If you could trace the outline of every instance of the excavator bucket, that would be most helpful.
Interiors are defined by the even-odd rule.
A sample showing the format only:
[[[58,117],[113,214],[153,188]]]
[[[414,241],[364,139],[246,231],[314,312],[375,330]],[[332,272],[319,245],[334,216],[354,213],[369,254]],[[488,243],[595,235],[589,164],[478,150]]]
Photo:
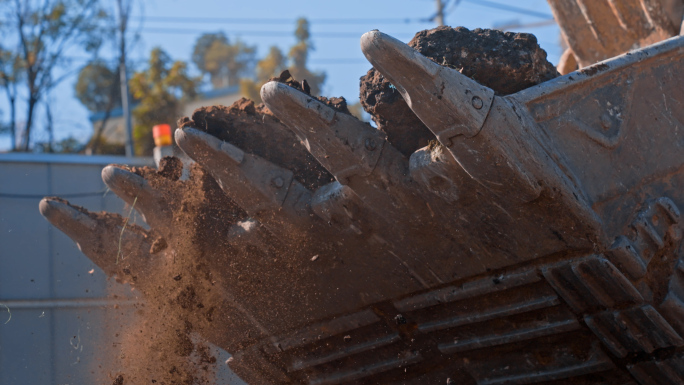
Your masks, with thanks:
[[[618,55],[636,48],[646,46],[680,34],[683,26],[684,1],[679,0],[548,0],[555,19],[560,27],[562,35],[569,48],[563,55],[558,67],[560,74],[566,74],[575,70]]]
[[[152,229],[135,228],[129,234],[120,219],[91,213],[60,200],[46,198],[39,208],[50,222],[78,242],[84,253],[109,272],[133,278],[144,293],[156,290],[157,284],[145,286],[164,266],[198,257],[211,275],[211,293],[193,292],[193,330],[233,354],[229,366],[249,384],[513,384],[546,383],[610,384],[684,384],[684,249],[682,245],[684,194],[684,37],[676,37],[591,65],[587,65],[625,48],[623,40],[601,45],[595,31],[584,52],[571,43],[583,69],[504,96],[453,69],[434,62],[407,45],[376,30],[362,36],[361,49],[371,64],[395,87],[415,115],[434,135],[433,141],[407,158],[392,145],[383,133],[333,105],[288,84],[273,80],[262,87],[261,98],[274,117],[270,126],[289,131],[263,137],[296,138],[308,152],[307,164],[334,179],[318,183],[303,183],[299,162],[279,163],[273,157],[294,148],[291,139],[279,139],[264,157],[246,150],[249,140],[224,141],[200,129],[201,120],[185,121],[175,136],[178,146],[216,181],[218,188],[239,209],[204,211],[187,221],[188,204],[170,199],[163,186],[188,189],[186,182],[163,183],[120,168],[106,167],[102,176],[110,188],[142,213]],[[562,24],[570,21],[575,8],[590,15],[599,2],[552,2]],[[600,3],[622,12],[615,23],[632,22],[638,0],[632,7],[608,0]],[[187,229],[195,231],[190,243],[204,251],[196,255],[184,248]],[[647,27],[637,33],[642,42],[665,26]],[[128,253],[123,261],[102,254],[116,252],[115,242]],[[166,248],[153,247],[162,237]],[[209,303],[216,308],[205,318]],[[656,20],[651,12],[643,20]]]

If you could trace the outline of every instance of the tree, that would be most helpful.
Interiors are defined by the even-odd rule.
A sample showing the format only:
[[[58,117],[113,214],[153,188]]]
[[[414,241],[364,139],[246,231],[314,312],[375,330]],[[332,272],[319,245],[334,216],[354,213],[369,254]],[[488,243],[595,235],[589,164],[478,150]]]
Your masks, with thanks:
[[[113,110],[120,107],[122,102],[119,70],[116,67],[112,68],[103,61],[95,61],[83,67],[79,73],[77,81],[75,85],[75,92],[76,96],[87,109],[92,113],[103,113],[104,115],[100,122],[87,146],[93,153],[97,153],[102,143],[102,133],[110,117]]]
[[[31,130],[33,125],[35,107],[44,95],[70,74],[68,72],[55,77],[54,70],[66,63],[64,53],[72,49],[81,49],[87,52],[96,52],[100,45],[103,31],[101,23],[107,16],[97,0],[15,0],[6,2],[4,9],[6,21],[2,27],[13,33],[18,43],[18,50],[23,64],[21,69],[25,74],[25,79],[28,96],[24,136],[21,148],[25,151],[29,150]]]
[[[179,61],[172,62],[171,58],[160,48],[154,48],[151,53],[147,69],[134,74],[130,81],[130,87],[134,98],[139,102],[133,111],[133,115],[135,119],[134,134],[136,155],[149,155],[154,145],[152,134],[152,127],[157,124],[165,123],[172,124],[180,117],[180,107],[182,103],[195,97],[197,93],[200,79],[188,76],[186,63]]]
[[[282,52],[276,46],[272,46],[269,51],[268,55],[257,63],[256,70],[256,80],[246,79],[241,80],[240,87],[241,93],[246,97],[253,100],[257,103],[261,103],[260,90],[261,85],[265,83],[271,78],[281,73],[286,67],[286,59]]]
[[[311,93],[315,95],[319,94],[326,77],[325,73],[321,72],[312,72],[307,68],[308,54],[314,49],[310,40],[309,25],[308,21],[304,18],[297,19],[297,26],[295,30],[295,35],[297,42],[290,50],[286,58],[280,50],[274,46],[270,48],[268,55],[257,63],[255,79],[243,79],[241,82],[241,93],[246,97],[253,100],[257,103],[261,103],[260,92],[260,87],[270,79],[279,75],[283,70],[288,68],[288,62],[291,75],[298,81],[306,80],[310,87]]]
[[[290,50],[288,54],[288,58],[291,64],[289,70],[293,77],[298,80],[302,80],[306,79],[310,87],[311,91],[314,95],[320,94],[321,88],[326,78],[326,74],[322,72],[312,72],[307,68],[308,54],[315,49],[310,39],[309,24],[306,18],[301,18],[297,20],[297,25],[295,31],[295,35],[297,42]]]
[[[204,34],[198,38],[193,49],[192,60],[203,75],[209,75],[213,88],[220,88],[235,85],[239,83],[240,78],[250,76],[254,68],[256,49],[254,46],[249,46],[238,39],[234,44],[230,44],[228,38],[221,32]]]
[[[11,150],[16,151],[16,104],[18,93],[18,83],[22,81],[23,71],[23,64],[20,55],[10,50],[5,50],[0,47],[0,85],[4,88],[9,105],[10,113],[10,121],[5,130],[9,132],[11,139]]]

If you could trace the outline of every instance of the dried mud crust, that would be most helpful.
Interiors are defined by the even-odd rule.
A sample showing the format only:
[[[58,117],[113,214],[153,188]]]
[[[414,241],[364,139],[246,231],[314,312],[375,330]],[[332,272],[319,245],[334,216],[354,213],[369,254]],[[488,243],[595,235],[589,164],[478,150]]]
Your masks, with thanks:
[[[194,111],[191,118],[182,118],[178,123],[180,128],[191,127],[204,131],[222,140],[229,142],[248,153],[254,154],[266,159],[279,166],[290,170],[294,173],[294,177],[310,189],[314,189],[328,183],[333,180],[332,175],[319,164],[300,142],[298,138],[284,125],[263,105],[255,106],[254,101],[242,98],[229,107],[223,106],[212,106],[200,108]]]
[[[494,90],[497,95],[508,95],[554,78],[558,76],[556,69],[546,58],[546,52],[540,48],[534,35],[523,33],[502,32],[497,30],[481,29],[469,30],[463,27],[453,28],[445,26],[418,32],[408,44],[422,54],[439,64],[459,71],[463,74]],[[372,115],[378,127],[387,133],[390,142],[407,156],[419,148],[424,147],[434,136],[412,112],[396,88],[373,68],[360,79],[360,100],[365,110]]]

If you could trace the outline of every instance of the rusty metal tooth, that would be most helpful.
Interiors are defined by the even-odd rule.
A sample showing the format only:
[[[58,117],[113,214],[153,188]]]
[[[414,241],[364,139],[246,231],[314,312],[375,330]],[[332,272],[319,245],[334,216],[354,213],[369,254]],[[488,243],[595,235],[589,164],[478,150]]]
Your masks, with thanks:
[[[293,178],[293,173],[262,158],[245,152],[233,145],[194,128],[177,129],[175,135],[176,142],[185,153],[208,170],[223,190],[227,194],[251,216],[260,222],[276,235],[282,235],[306,228],[311,228],[310,207],[311,192]]]
[[[480,84],[455,70],[438,65],[409,46],[394,38],[378,31],[370,31],[361,37],[361,47],[366,58],[379,71],[398,89],[409,106],[442,143],[448,143],[451,138],[461,135],[468,137],[472,137],[478,134],[482,128],[492,105],[494,97],[494,91]]]
[[[264,85],[261,90],[262,99],[269,109],[295,133],[305,144],[313,156],[341,182],[353,176],[366,176],[371,174],[377,164],[386,142],[385,137],[381,132],[347,114],[339,113],[311,96],[297,90],[282,83],[272,81]]]
[[[134,173],[114,165],[109,165],[102,170],[102,178],[105,184],[118,196],[141,213],[146,223],[152,228],[162,233],[166,236],[169,236],[171,232],[170,224],[172,223],[173,216],[169,208],[160,192],[152,187],[144,178]]]
[[[147,232],[141,228],[127,222],[124,218],[112,216],[106,220],[97,219],[90,215],[87,210],[73,206],[67,202],[56,198],[44,198],[39,205],[40,213],[52,224],[74,241],[82,252],[109,275],[129,271],[142,271],[150,261],[150,250],[152,241]]]
[[[494,96],[494,91],[481,85],[457,71],[435,63],[400,41],[378,31],[370,31],[361,38],[362,50],[367,58],[399,91],[411,109],[435,135],[440,143],[445,146],[468,175],[479,183],[500,194],[506,194],[509,200],[527,202],[537,198],[542,188],[526,166],[535,163],[529,153],[536,144],[524,137],[526,128],[515,117],[515,113],[505,101]]]
[[[361,199],[367,205],[391,221],[409,218],[413,221],[420,221],[422,216],[428,216],[423,196],[418,196],[422,191],[407,177],[408,163],[406,158],[387,142],[384,133],[350,115],[339,112],[312,97],[284,84],[270,81],[261,88],[262,100],[274,114],[300,138],[310,152],[341,184],[349,186]]]

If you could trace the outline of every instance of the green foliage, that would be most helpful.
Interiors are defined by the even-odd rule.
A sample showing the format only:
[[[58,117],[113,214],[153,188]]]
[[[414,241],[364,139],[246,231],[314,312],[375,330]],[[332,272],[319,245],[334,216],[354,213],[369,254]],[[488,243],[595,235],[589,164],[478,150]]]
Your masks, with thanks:
[[[248,79],[242,79],[240,83],[241,94],[257,103],[261,103],[260,91],[260,87],[271,78],[279,74],[286,69],[286,59],[282,52],[276,46],[272,46],[269,51],[268,55],[257,63],[256,70],[256,80]]]
[[[92,154],[97,154],[120,155],[125,155],[125,145],[118,143],[113,143],[108,141],[103,137],[101,136],[98,138],[94,136],[87,144],[86,147],[93,149]]]
[[[307,67],[308,55],[314,48],[310,40],[309,23],[304,17],[297,20],[295,32],[297,43],[291,47],[287,57],[275,46],[271,48],[267,56],[257,63],[256,74],[256,80],[244,79],[240,82],[240,89],[243,96],[253,100],[257,103],[261,103],[260,92],[260,87],[270,79],[279,75],[284,69],[288,69],[293,77],[298,81],[306,80],[310,87],[312,94],[316,95],[320,94],[321,88],[326,78],[326,74],[322,72],[312,72]]]
[[[136,155],[150,155],[154,146],[152,134],[152,127],[157,124],[167,123],[173,126],[174,122],[180,117],[182,103],[196,97],[200,79],[191,77],[187,74],[187,64],[181,61],[172,62],[171,58],[160,48],[154,48],[151,53],[147,69],[134,74],[129,83],[133,97],[137,100],[138,104],[133,111],[133,115],[135,122],[134,131],[135,151]]]
[[[77,139],[72,136],[70,136],[53,144],[46,142],[39,142],[35,144],[36,149],[38,152],[51,153],[78,153],[82,152],[84,148],[84,144]]]
[[[240,78],[251,76],[254,68],[255,61],[256,47],[247,45],[238,39],[234,44],[230,44],[228,39],[222,32],[203,34],[196,42],[193,50],[192,61],[202,73],[204,75],[209,75],[213,88],[220,88],[238,84]]]
[[[27,90],[25,136],[22,150],[28,150],[35,106],[48,92],[69,75],[68,71],[57,76],[55,69],[68,65],[70,61],[65,57],[65,53],[73,49],[79,49],[92,53],[98,50],[107,32],[105,25],[109,17],[102,7],[99,0],[18,0],[4,2],[0,11],[4,17],[4,22],[1,26],[5,41],[17,41],[17,47],[13,51],[19,53],[22,64],[19,68]]]
[[[295,31],[295,35],[297,39],[297,43],[289,50],[288,57],[291,64],[289,69],[292,76],[297,80],[302,80],[306,79],[310,87],[312,94],[316,95],[320,94],[321,88],[326,79],[326,74],[322,72],[312,72],[307,68],[307,64],[309,53],[314,50],[313,45],[310,40],[309,25],[308,21],[304,18],[297,19],[297,26]]]
[[[11,149],[13,152],[16,148],[16,103],[18,96],[18,84],[23,81],[24,75],[24,64],[20,54],[11,50],[3,49],[0,45],[0,85],[4,90],[9,103],[10,117],[10,122],[2,126],[0,132],[5,133],[9,133],[11,142]]]
[[[82,68],[79,73],[77,81],[75,85],[75,93],[78,100],[91,112],[107,111],[120,106],[122,98],[121,97],[120,76],[117,68],[110,68],[105,62],[99,61],[93,61]]]

